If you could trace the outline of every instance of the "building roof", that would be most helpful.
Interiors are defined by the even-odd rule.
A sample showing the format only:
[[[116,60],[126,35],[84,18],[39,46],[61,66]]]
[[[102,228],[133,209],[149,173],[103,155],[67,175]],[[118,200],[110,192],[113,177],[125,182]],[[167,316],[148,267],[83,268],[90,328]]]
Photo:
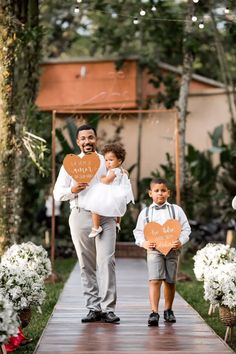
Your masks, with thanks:
[[[115,59],[95,58],[72,58],[67,60],[52,59],[44,61],[41,65],[42,70],[40,80],[39,93],[36,102],[40,110],[77,110],[120,109],[133,109],[137,108],[138,96],[137,84],[138,80],[137,58],[130,58],[125,61],[121,70],[116,71]],[[190,93],[196,93],[203,92],[214,89],[221,89],[225,86],[217,81],[193,74],[190,86]],[[156,89],[149,83],[150,75],[144,73],[143,86],[144,100],[156,94]],[[159,67],[165,72],[171,72],[176,73],[180,78],[182,70],[165,63],[158,63]]]

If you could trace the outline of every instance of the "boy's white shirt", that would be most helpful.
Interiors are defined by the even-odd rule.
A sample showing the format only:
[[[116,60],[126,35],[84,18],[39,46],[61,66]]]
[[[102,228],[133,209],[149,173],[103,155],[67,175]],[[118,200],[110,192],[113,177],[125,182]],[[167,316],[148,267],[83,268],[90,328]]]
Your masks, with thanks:
[[[66,171],[63,165],[62,165],[55,184],[53,193],[55,201],[70,201],[70,208],[72,209],[75,207],[83,207],[83,202],[86,196],[88,189],[93,185],[100,182],[100,178],[107,173],[105,164],[105,160],[102,155],[98,154],[100,161],[100,166],[96,174],[90,182],[88,187],[84,190],[79,193],[72,193],[71,190],[72,187],[75,186],[76,182]],[[85,154],[81,152],[78,156],[82,158]]]
[[[182,245],[188,242],[190,233],[191,233],[191,229],[186,216],[182,208],[175,204],[172,204],[174,208],[175,214],[175,219],[179,221],[182,226],[181,233],[179,239]],[[167,220],[173,218],[172,213],[170,215],[168,210],[172,209],[167,207],[164,209],[156,210],[154,206],[159,206],[153,202],[149,207],[148,218],[149,216],[149,222],[156,222],[160,224],[164,224]],[[145,207],[139,214],[137,222],[136,227],[133,232],[135,238],[135,242],[138,246],[142,247],[144,240],[145,242],[144,233],[144,228],[147,222],[146,209]],[[163,204],[172,205],[167,202]]]

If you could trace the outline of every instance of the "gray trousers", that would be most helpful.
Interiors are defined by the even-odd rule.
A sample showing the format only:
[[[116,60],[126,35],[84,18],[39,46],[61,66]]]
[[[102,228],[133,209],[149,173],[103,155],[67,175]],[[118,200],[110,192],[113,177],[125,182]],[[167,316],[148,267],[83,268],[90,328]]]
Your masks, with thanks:
[[[101,224],[103,231],[100,235],[93,238],[89,238],[88,235],[90,233],[92,225],[91,212],[81,208],[73,208],[69,218],[69,223],[73,244],[74,244],[79,261],[83,291],[86,302],[86,307],[90,310],[101,311],[114,311],[116,300],[116,287],[115,264],[115,255],[116,233],[115,218],[107,217],[101,217]]]

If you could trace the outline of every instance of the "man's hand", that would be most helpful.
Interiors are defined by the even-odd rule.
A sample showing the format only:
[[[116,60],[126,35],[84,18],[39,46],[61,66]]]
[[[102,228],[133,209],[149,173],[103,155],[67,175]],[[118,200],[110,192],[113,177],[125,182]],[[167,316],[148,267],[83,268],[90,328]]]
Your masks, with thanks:
[[[156,243],[155,242],[145,241],[142,243],[142,247],[148,250],[149,249],[155,249],[156,245]]]
[[[181,248],[182,246],[181,242],[178,240],[174,241],[172,244],[172,248],[173,250],[177,250]]]
[[[74,193],[78,193],[85,189],[88,185],[88,183],[77,183],[77,185],[76,185],[71,188],[71,192]]]

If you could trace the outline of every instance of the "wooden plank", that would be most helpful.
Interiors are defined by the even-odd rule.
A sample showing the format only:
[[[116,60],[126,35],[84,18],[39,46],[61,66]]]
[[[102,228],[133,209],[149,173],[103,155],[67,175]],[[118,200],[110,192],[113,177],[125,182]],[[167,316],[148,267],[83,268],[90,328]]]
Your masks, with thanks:
[[[118,299],[116,312],[121,318],[120,324],[108,324],[100,322],[82,324],[81,319],[87,312],[84,307],[78,266],[76,266],[67,282],[51,317],[38,344],[34,354],[95,354],[123,354],[127,353],[144,354],[165,354],[169,353],[174,354],[186,353],[191,354],[207,353],[222,354],[234,353],[223,340],[216,335],[213,331],[191,307],[176,293],[174,308],[177,319],[176,325],[164,323],[163,314],[164,301],[161,297],[160,306],[160,320],[159,327],[147,327],[147,320],[149,312],[147,273],[145,259],[128,259],[122,258],[117,260],[117,271]]]

